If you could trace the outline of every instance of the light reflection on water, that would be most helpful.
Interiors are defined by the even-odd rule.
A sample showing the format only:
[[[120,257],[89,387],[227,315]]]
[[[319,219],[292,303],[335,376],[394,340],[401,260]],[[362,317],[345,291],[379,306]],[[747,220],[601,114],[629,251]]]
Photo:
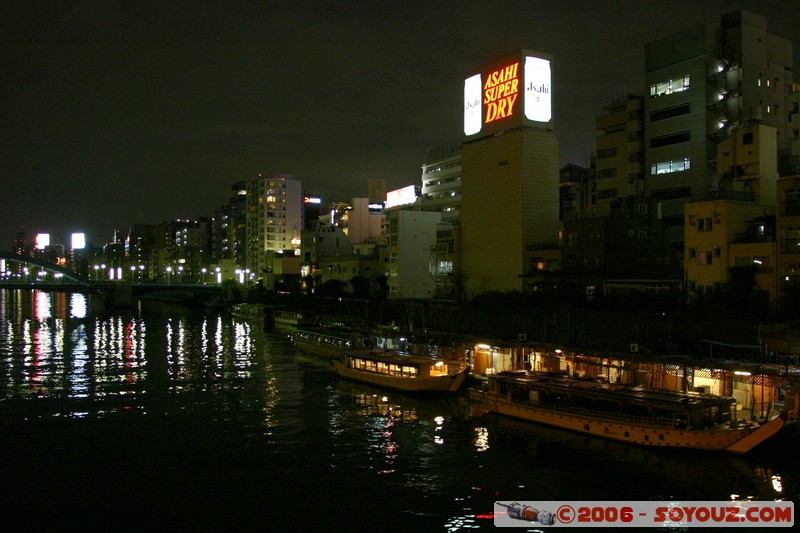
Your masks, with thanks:
[[[0,440],[0,454],[9,463],[25,464],[24,474],[5,473],[5,480],[23,484],[53,475],[51,442],[61,448],[58,474],[63,492],[81,488],[100,500],[120,484],[131,493],[177,498],[198,517],[208,512],[195,493],[253,517],[269,512],[263,501],[275,501],[292,508],[308,504],[374,530],[391,530],[397,523],[427,531],[491,527],[490,513],[496,500],[620,500],[681,498],[715,500],[731,498],[790,499],[798,497],[798,467],[772,448],[751,458],[689,453],[659,453],[492,418],[470,419],[466,397],[416,398],[337,380],[327,360],[301,354],[282,336],[257,323],[174,307],[147,304],[130,310],[97,312],[88,295],[0,292],[0,427],[6,438]],[[103,464],[126,473],[106,475]]]

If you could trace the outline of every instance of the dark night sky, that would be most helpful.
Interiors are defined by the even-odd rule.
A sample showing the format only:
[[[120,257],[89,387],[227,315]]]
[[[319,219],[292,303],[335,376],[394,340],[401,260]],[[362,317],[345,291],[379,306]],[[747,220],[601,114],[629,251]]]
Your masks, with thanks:
[[[368,2],[146,1],[5,1],[0,8],[0,250],[9,250],[17,229],[23,225],[30,239],[37,232],[49,232],[53,240],[67,243],[70,231],[84,231],[94,244],[110,241],[114,228],[210,214],[230,197],[232,182],[280,172],[294,174],[310,193],[321,194],[326,202],[366,195],[368,177],[385,178],[390,189],[418,183],[428,147],[460,141],[463,81],[468,72],[514,49],[524,48],[553,54],[554,123],[561,150],[561,163],[585,164],[594,148],[594,120],[608,102],[644,86],[644,43],[703,22],[718,23],[721,13],[742,8],[767,16],[770,33],[794,39],[795,77],[800,79],[800,0],[585,0]]]

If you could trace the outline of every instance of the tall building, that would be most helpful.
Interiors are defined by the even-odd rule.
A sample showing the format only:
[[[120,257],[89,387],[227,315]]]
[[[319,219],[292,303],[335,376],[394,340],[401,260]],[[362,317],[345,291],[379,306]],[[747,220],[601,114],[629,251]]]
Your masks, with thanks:
[[[646,192],[662,200],[661,215],[671,227],[670,237],[675,243],[683,240],[683,205],[692,197],[698,197],[716,188],[716,143],[727,137],[731,128],[756,121],[776,128],[778,151],[788,147],[787,131],[789,87],[792,83],[792,42],[767,33],[766,18],[746,11],[736,11],[722,16],[720,27],[695,26],[647,44],[645,52],[645,78],[649,93],[645,103],[645,154]]]
[[[386,201],[387,183],[385,179],[378,179],[370,178],[368,181],[368,198],[370,203],[383,203]]]
[[[301,233],[304,225],[303,218],[303,207],[304,197],[301,182],[291,175],[279,174],[271,177],[261,176],[247,183],[246,204],[246,238],[247,242],[246,267],[256,280],[262,280],[274,270],[273,258],[277,255],[283,257],[300,253]]]
[[[459,221],[462,195],[461,189],[462,175],[462,160],[459,145],[429,149],[429,159],[422,167],[421,205],[424,210],[431,211],[440,211],[443,221],[454,222]]]
[[[432,260],[431,252],[437,244],[437,229],[442,217],[438,212],[426,212],[399,207],[387,210],[385,219],[387,250],[389,256],[388,275],[389,298],[430,298],[434,296],[436,287],[432,274],[431,264]]]
[[[488,291],[523,290],[523,281],[529,270],[525,252],[529,247],[558,242],[559,220],[559,189],[558,143],[552,131],[551,57],[546,55],[520,50],[497,60],[467,78],[464,85],[464,143],[462,149],[462,193],[461,216],[463,277],[467,295]]]

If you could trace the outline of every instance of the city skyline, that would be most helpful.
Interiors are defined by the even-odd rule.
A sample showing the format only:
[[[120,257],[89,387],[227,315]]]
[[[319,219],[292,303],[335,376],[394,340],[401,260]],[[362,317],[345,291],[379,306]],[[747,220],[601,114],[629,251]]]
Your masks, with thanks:
[[[0,60],[4,71],[2,153],[3,205],[0,211],[0,251],[9,249],[19,227],[24,225],[29,239],[43,231],[65,242],[73,231],[85,232],[89,241],[100,244],[134,223],[155,224],[164,220],[209,216],[230,197],[232,183],[265,174],[292,173],[309,193],[321,195],[326,202],[366,196],[368,178],[386,179],[389,189],[418,183],[428,147],[461,141],[463,75],[510,50],[528,48],[553,55],[554,131],[560,145],[560,164],[587,165],[596,137],[594,120],[611,100],[643,89],[645,43],[700,23],[717,24],[722,13],[743,8],[767,17],[769,32],[793,40],[795,69],[800,58],[796,21],[800,19],[800,1],[618,2],[459,2],[413,3],[361,3],[361,9],[335,7],[313,2],[263,5],[246,2],[217,5],[176,2],[148,7],[14,2],[6,6]]]

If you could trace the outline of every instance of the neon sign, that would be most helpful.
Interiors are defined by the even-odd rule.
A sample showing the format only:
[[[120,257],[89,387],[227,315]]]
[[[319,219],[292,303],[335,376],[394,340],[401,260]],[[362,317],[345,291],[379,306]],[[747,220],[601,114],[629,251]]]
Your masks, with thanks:
[[[520,50],[487,65],[464,81],[464,132],[468,137],[479,134],[483,136],[495,134],[507,129],[525,126],[552,128],[551,71],[551,56]]]
[[[486,107],[486,115],[484,121],[486,124],[512,115],[514,104],[519,94],[519,82],[518,73],[519,61],[493,72],[488,76],[483,88],[484,94],[484,98],[483,102]]]

